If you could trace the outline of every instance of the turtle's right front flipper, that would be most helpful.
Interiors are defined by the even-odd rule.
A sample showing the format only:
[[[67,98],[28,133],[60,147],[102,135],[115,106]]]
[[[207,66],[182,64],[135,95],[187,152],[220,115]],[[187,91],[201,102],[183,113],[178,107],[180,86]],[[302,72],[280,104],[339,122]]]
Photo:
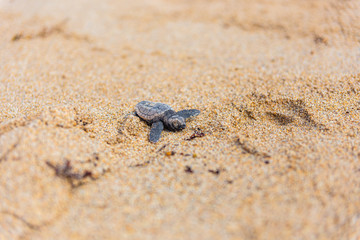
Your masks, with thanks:
[[[196,116],[200,114],[200,111],[196,109],[189,109],[185,110],[182,110],[178,112],[177,111],[177,115],[178,115],[184,118],[185,119],[189,118],[190,117]]]
[[[160,139],[161,133],[163,131],[164,127],[163,123],[161,121],[157,121],[152,124],[150,133],[149,138],[150,142],[155,143]]]

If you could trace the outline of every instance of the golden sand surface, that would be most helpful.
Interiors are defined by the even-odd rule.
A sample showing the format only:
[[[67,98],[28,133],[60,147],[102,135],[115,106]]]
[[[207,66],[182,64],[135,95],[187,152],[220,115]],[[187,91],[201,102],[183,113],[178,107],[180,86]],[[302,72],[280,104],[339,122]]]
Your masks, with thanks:
[[[269,1],[223,0],[122,1],[110,0],[0,0],[0,239],[270,239],[360,239],[360,0],[322,0],[314,1],[278,0]],[[164,131],[159,142],[154,145],[148,142],[149,127],[132,113],[136,104],[143,100],[167,103],[177,110],[192,108],[201,109],[201,114],[187,122],[187,128],[180,132]],[[196,131],[206,135],[188,140]]]

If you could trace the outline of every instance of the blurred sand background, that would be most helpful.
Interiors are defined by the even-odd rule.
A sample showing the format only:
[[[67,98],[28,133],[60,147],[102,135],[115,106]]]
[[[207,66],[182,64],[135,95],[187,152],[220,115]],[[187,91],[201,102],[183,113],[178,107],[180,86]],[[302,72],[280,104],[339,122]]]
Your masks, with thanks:
[[[173,0],[131,1],[99,0],[59,1],[33,0],[1,0],[0,8],[0,239],[294,239],[360,239],[360,31],[360,1],[321,0],[315,1],[278,0],[238,1]],[[203,113],[188,122],[183,132],[164,132],[159,143],[148,143],[149,126],[130,114],[140,100],[150,100],[170,104],[174,109],[197,108]],[[187,140],[199,128],[206,136]]]

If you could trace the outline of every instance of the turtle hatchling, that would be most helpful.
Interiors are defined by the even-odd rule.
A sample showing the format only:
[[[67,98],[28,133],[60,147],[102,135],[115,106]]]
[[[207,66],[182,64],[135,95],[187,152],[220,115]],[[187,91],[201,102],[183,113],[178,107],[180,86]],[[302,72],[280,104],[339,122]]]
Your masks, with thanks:
[[[195,109],[191,109],[183,110],[176,112],[172,109],[169,105],[161,103],[146,101],[142,101],[135,106],[135,111],[138,116],[149,124],[151,127],[149,138],[150,142],[156,143],[160,138],[161,132],[163,131],[164,127],[170,130],[175,131],[180,131],[186,127],[185,119],[190,117],[199,115],[200,111]]]

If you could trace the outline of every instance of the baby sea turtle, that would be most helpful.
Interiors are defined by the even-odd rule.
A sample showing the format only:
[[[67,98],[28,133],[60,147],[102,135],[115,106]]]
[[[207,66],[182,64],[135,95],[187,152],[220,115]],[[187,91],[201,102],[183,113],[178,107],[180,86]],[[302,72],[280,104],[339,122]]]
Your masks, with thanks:
[[[201,111],[194,109],[182,110],[176,113],[170,106],[166,104],[147,101],[142,101],[135,106],[135,111],[138,116],[145,121],[150,125],[151,125],[151,129],[149,137],[150,142],[156,143],[160,138],[161,133],[164,128],[164,126],[168,129],[174,131],[178,131],[184,129],[186,126],[185,119],[193,116],[197,116]]]

